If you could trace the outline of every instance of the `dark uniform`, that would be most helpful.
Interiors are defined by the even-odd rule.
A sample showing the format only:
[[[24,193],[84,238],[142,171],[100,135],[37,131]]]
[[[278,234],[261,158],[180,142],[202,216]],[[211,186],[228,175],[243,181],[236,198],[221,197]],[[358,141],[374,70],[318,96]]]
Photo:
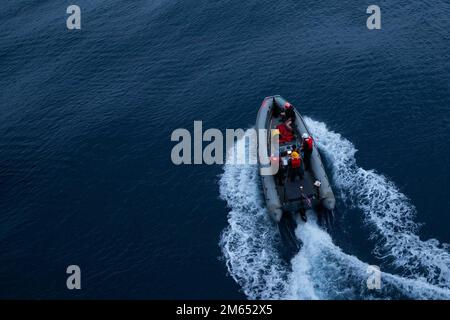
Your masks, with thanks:
[[[292,106],[291,108],[289,108],[285,109],[285,120],[291,120],[294,124],[295,122],[295,112]]]
[[[305,169],[307,171],[309,171],[311,167],[311,156],[313,149],[313,141],[312,137],[308,137],[303,140],[302,148],[304,157]]]

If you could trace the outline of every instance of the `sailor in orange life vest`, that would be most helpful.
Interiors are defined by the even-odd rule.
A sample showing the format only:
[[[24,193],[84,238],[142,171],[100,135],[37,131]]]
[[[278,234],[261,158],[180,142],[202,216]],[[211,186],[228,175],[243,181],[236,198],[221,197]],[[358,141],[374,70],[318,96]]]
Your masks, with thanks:
[[[295,181],[295,179],[298,175],[301,181],[303,178],[304,172],[302,166],[302,160],[299,154],[295,151],[294,150],[291,154],[291,158],[289,160],[289,168],[290,178],[291,182]]]
[[[310,170],[311,160],[311,156],[313,149],[314,142],[313,138],[306,133],[302,134],[303,141],[301,149],[303,152],[303,156],[305,167],[305,171],[309,171]]]

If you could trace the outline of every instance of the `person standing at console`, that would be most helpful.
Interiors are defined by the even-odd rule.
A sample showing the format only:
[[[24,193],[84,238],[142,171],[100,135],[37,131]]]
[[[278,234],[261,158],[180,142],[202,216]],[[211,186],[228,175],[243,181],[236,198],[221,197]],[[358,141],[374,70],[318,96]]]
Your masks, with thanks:
[[[302,135],[303,141],[301,149],[303,152],[303,158],[305,167],[305,171],[309,171],[311,168],[311,157],[313,149],[314,141],[312,137],[309,134],[305,133]]]
[[[300,180],[302,180],[304,175],[303,169],[302,166],[302,160],[299,154],[295,151],[294,150],[291,154],[291,158],[289,161],[290,178],[291,182],[294,182],[296,177],[299,176]]]

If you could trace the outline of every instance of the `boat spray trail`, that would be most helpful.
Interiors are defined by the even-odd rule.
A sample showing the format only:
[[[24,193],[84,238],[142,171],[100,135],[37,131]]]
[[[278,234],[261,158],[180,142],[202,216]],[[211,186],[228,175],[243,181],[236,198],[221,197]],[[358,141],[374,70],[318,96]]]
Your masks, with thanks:
[[[259,191],[260,180],[257,165],[247,165],[225,164],[224,172],[220,180],[220,195],[227,203],[230,209],[228,216],[229,225],[222,234],[220,243],[229,273],[242,288],[245,294],[251,299],[281,299],[285,294],[286,279],[288,274],[288,265],[279,257],[277,247],[280,241],[277,231],[277,226],[272,224]],[[228,158],[234,160],[238,157],[242,158],[246,157],[245,137],[237,142],[236,148],[228,151]],[[249,148],[252,152],[247,156],[256,157],[256,150]],[[256,133],[252,130],[247,130],[246,136]],[[234,163],[243,163],[240,161],[230,161]]]
[[[280,258],[279,249],[281,245],[277,227],[267,215],[261,193],[257,165],[225,165],[219,184],[221,198],[225,200],[230,209],[228,217],[229,225],[221,235],[220,244],[229,273],[236,282],[240,284],[244,293],[251,299],[377,299],[381,298],[450,299],[450,291],[446,286],[448,280],[441,264],[446,262],[446,250],[434,241],[425,242],[426,246],[419,241],[415,250],[432,250],[424,253],[439,252],[440,258],[425,265],[421,262],[421,266],[430,267],[422,273],[426,277],[415,277],[411,275],[397,275],[382,273],[382,290],[369,290],[366,285],[368,264],[351,255],[346,254],[343,250],[334,244],[329,234],[320,228],[312,218],[297,227],[296,235],[303,243],[303,247],[289,263]],[[370,210],[378,209],[367,204],[365,198],[373,195],[348,190],[348,185],[342,180],[355,178],[352,170],[344,170],[337,175],[337,168],[354,166],[356,173],[363,169],[357,167],[354,158],[355,150],[352,144],[338,134],[328,130],[324,124],[307,118],[307,122],[318,143],[320,148],[331,147],[334,143],[336,149],[348,149],[339,151],[349,156],[334,165],[333,176],[334,182],[342,193],[354,197],[354,204],[362,203],[368,205],[365,214],[370,218]],[[409,253],[409,261],[399,254],[401,248],[386,245],[383,241],[377,251],[389,249],[394,257],[398,257],[398,262],[414,271],[415,265],[412,258],[415,253]],[[417,225],[412,221],[414,215],[411,211],[409,216],[402,218],[400,223],[404,228],[404,232],[413,238],[417,236]],[[412,208],[405,196],[399,193],[390,200],[401,199],[387,215],[395,215],[400,208]],[[245,152],[239,147],[229,151],[229,157],[245,157]],[[381,236],[389,235],[394,231],[380,227],[376,233]],[[437,280],[432,270],[439,270],[441,280]],[[393,184],[384,178],[386,183],[396,190]],[[237,144],[245,144],[245,139],[241,139]],[[253,134],[251,129],[247,134]]]
[[[373,170],[366,170],[357,166],[355,155],[357,151],[353,144],[339,134],[327,129],[324,123],[305,118],[309,129],[316,138],[317,144],[331,166],[332,179],[341,196],[352,206],[359,209],[363,214],[365,223],[373,227],[372,237],[378,240],[373,253],[378,257],[389,261],[406,276],[419,279],[424,278],[429,282],[450,289],[450,256],[448,244],[441,244],[435,238],[424,242],[418,235],[419,224],[414,221],[416,210],[409,199],[397,188],[395,184],[384,176]]]

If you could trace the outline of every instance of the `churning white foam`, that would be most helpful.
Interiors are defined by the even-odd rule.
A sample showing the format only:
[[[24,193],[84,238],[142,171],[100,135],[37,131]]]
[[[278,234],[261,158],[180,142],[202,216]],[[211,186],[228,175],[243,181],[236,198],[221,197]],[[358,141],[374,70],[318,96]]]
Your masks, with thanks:
[[[450,290],[446,287],[449,280],[444,267],[449,253],[435,241],[421,242],[416,234],[417,226],[412,220],[415,211],[405,196],[398,191],[393,183],[371,171],[365,171],[357,167],[354,159],[355,149],[352,144],[338,134],[328,130],[324,124],[307,118],[306,120],[322,151],[329,150],[326,154],[333,166],[333,179],[343,196],[349,196],[353,204],[362,210],[368,221],[376,221],[377,233],[386,239],[379,244],[384,249],[377,252],[388,252],[400,264],[412,271],[419,267],[421,271],[420,276],[407,275],[402,276],[382,273],[382,285],[380,290],[371,290],[367,289],[368,265],[357,258],[344,252],[334,244],[329,234],[320,228],[312,218],[297,227],[296,236],[304,243],[298,254],[288,263],[281,258],[279,252],[280,240],[277,226],[271,221],[265,209],[261,192],[257,166],[251,165],[225,165],[223,174],[219,182],[221,198],[225,200],[230,209],[228,220],[229,224],[222,234],[220,243],[229,273],[250,299],[385,299],[406,297],[416,299],[450,299]],[[413,252],[407,253],[401,242],[395,243],[396,231],[404,234],[411,239],[415,239]],[[239,146],[234,150],[230,150],[228,157],[246,157]],[[419,253],[428,255],[439,254],[425,264],[421,255],[415,256]],[[396,214],[404,214],[399,221],[393,221]],[[358,185],[366,191],[352,189],[354,185]],[[366,177],[353,183],[347,179],[361,179],[361,176]],[[377,181],[373,183],[368,175],[372,175]],[[245,139],[241,139],[237,144],[245,144]],[[246,135],[253,134],[254,130],[249,130]],[[383,215],[381,208],[388,212]],[[386,207],[385,201],[390,201]]]
[[[277,228],[270,220],[259,191],[259,182],[258,169],[256,165],[237,165],[232,163],[244,163],[229,161],[233,164],[226,164],[224,172],[220,180],[220,195],[227,203],[230,209],[228,217],[229,226],[223,233],[221,239],[221,247],[226,260],[226,264],[230,274],[236,282],[240,284],[245,294],[251,299],[281,299],[284,294],[288,269],[286,265],[278,255],[278,251],[276,247],[280,240],[278,237]],[[228,159],[245,158],[245,137],[237,142],[236,148],[228,151]],[[247,130],[246,135],[256,134],[254,130]],[[254,158],[257,152],[253,150],[249,156]]]
[[[413,221],[417,211],[407,197],[399,191],[395,184],[384,176],[372,170],[366,170],[357,166],[355,155],[357,151],[353,144],[339,134],[329,130],[324,123],[305,118],[307,125],[314,137],[321,151],[328,159],[331,166],[333,183],[350,205],[359,209],[363,214],[365,222],[374,227],[373,237],[378,240],[374,253],[380,258],[386,258],[396,267],[401,269],[404,275],[419,279],[425,279],[429,282],[450,289],[450,248],[448,244],[440,244],[438,240],[432,239],[423,242],[417,234],[419,225]]]
[[[363,262],[354,256],[346,254],[334,244],[329,234],[319,227],[314,220],[309,217],[308,222],[297,227],[296,235],[303,242],[303,246],[299,252],[291,261],[292,270],[288,279],[289,293],[285,298],[294,299],[396,299],[402,298],[421,299],[448,299],[450,295],[450,290],[438,287],[422,280],[411,279],[383,272],[380,275],[381,289],[370,290],[367,282],[373,271],[368,264]]]

